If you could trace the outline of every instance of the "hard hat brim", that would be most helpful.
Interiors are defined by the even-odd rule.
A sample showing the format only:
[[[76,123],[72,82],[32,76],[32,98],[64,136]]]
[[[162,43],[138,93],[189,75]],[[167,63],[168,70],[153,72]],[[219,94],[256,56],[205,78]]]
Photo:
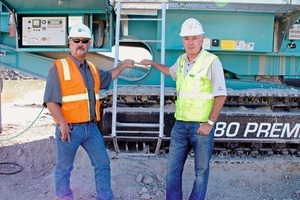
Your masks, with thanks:
[[[182,37],[191,36],[199,36],[204,34],[204,32],[197,34],[185,34],[181,33],[178,35]]]

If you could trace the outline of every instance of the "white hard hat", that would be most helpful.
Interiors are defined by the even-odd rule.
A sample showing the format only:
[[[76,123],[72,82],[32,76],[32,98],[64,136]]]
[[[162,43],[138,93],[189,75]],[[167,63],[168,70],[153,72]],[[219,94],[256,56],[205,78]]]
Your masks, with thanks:
[[[91,39],[91,32],[89,28],[85,25],[82,23],[80,23],[75,25],[71,28],[68,38],[73,38],[78,37],[87,38]]]
[[[187,36],[192,36],[205,34],[204,33],[201,23],[197,20],[193,18],[189,18],[182,24],[181,31],[179,35],[182,37]]]

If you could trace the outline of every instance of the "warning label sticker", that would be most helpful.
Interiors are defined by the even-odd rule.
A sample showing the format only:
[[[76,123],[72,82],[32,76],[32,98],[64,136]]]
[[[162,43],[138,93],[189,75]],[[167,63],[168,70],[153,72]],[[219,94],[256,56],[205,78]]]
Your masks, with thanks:
[[[289,39],[292,40],[300,40],[300,24],[294,24],[289,30]]]
[[[254,42],[239,41],[235,40],[222,40],[221,43],[221,49],[224,50],[240,50],[253,51],[254,49]]]

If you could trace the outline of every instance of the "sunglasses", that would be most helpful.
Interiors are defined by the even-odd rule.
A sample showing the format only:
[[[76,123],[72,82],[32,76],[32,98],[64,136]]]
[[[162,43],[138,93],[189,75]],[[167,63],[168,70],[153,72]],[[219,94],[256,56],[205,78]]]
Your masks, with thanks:
[[[80,40],[83,44],[87,44],[90,40],[91,39],[78,39],[76,38],[71,40],[75,43],[80,43]]]

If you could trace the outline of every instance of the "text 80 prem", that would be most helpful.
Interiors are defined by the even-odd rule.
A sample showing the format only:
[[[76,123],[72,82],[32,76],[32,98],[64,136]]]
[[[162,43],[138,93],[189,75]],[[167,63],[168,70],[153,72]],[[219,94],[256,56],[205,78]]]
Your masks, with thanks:
[[[261,123],[253,122],[244,123],[236,122],[229,122],[229,123],[220,121],[216,124],[215,137],[218,138],[236,138],[234,137],[241,138],[239,137],[246,138],[278,138],[295,139],[295,138],[299,139],[300,137],[300,123],[294,123],[296,124],[288,123],[271,123],[259,122]]]

